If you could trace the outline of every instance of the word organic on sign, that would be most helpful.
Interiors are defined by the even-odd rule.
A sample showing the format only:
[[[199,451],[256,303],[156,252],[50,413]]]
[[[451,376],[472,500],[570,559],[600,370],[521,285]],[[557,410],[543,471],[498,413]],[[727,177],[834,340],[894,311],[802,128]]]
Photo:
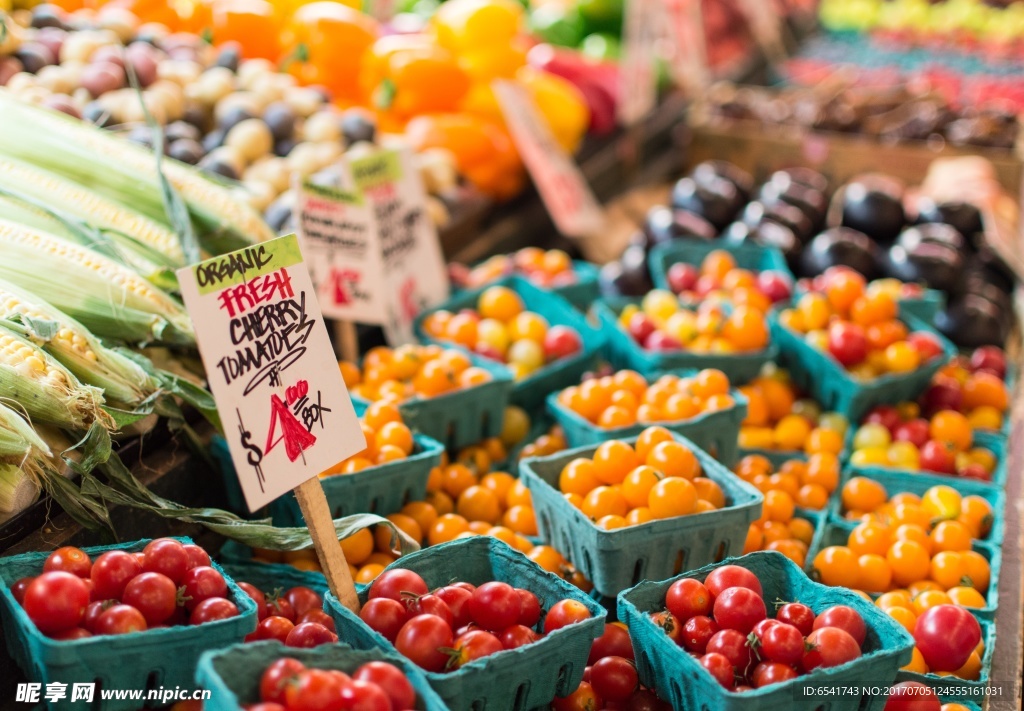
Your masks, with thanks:
[[[296,235],[289,235],[178,270],[181,292],[196,328],[197,340],[212,392],[225,425],[228,443],[247,505],[254,511],[366,446],[345,385],[342,380]]]

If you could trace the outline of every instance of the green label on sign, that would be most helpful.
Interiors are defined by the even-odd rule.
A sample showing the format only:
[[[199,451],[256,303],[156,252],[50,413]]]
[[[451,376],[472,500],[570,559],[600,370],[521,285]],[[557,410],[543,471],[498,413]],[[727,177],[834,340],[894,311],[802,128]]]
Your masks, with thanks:
[[[337,187],[320,185],[307,180],[302,183],[302,189],[308,193],[327,199],[352,205],[363,205],[363,197],[357,192],[350,192]]]
[[[192,268],[198,285],[199,293],[203,295],[246,282],[254,278],[272,273],[281,269],[301,263],[303,260],[296,235],[291,234],[256,245],[251,246],[201,262]]]
[[[398,182],[401,178],[402,174],[400,157],[397,151],[389,150],[382,150],[372,155],[356,159],[350,162],[350,166],[356,185],[362,190],[371,189],[382,184]]]

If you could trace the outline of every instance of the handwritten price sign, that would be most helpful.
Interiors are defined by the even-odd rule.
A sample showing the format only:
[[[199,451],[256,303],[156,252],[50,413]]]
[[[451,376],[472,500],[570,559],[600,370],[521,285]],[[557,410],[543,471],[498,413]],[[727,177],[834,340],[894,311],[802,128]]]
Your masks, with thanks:
[[[604,222],[603,212],[579,169],[554,138],[553,134],[525,88],[509,80],[496,80],[492,86],[517,148],[556,226],[561,233],[574,237],[584,237],[600,230]]]
[[[182,294],[195,326],[198,343],[211,389],[226,427],[225,434],[249,510],[258,509],[365,447],[365,442],[337,364],[309,274],[295,234],[217,257],[177,271]]]

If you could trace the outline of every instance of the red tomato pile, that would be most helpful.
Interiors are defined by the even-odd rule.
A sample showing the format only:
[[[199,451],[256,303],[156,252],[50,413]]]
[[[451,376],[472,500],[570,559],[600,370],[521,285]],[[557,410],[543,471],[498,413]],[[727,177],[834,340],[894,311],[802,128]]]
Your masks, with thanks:
[[[208,554],[198,546],[163,538],[150,541],[141,553],[116,550],[104,552],[93,561],[83,550],[70,546],[57,549],[44,562],[42,573],[34,578],[23,578],[13,583],[12,594],[41,632],[56,640],[76,640],[98,635],[116,635],[178,625],[196,625],[237,616],[239,609],[228,597],[227,584],[222,575],[211,566]]]
[[[255,586],[245,582],[238,582],[238,586],[257,603],[258,624],[255,631],[246,636],[245,641],[277,640],[290,647],[307,648],[338,641],[333,619],[323,611],[323,598],[312,589],[302,586],[293,587],[281,594],[268,596]]]
[[[456,582],[431,591],[418,573],[403,569],[384,571],[371,585],[368,600],[359,613],[367,625],[390,641],[399,652],[425,670],[433,672],[451,671],[482,657],[527,645],[558,629],[589,618],[591,614],[584,604],[567,598],[555,603],[541,621],[541,602],[532,592],[500,582],[488,582],[477,587],[465,582]],[[540,622],[540,633],[535,629]]]
[[[657,697],[653,690],[643,687],[640,683],[634,661],[634,653],[627,629],[623,623],[608,623],[603,634],[593,642],[583,680],[577,689],[567,696],[555,699],[552,704],[553,711],[584,711],[606,708],[627,709],[637,711],[671,711],[671,706]]]
[[[743,567],[727,565],[713,571],[703,583],[691,578],[681,579],[671,586],[666,595],[666,610],[651,614],[652,619],[681,647],[689,652],[727,690],[744,691],[790,680],[819,668],[838,666],[859,658],[867,627],[858,612],[848,606],[835,605],[816,615],[809,606],[792,601],[779,607],[775,619],[769,618],[760,582],[753,573]]]
[[[350,675],[338,670],[326,670],[309,668],[294,658],[282,658],[272,663],[262,674],[259,687],[261,703],[246,707],[253,711],[307,711],[314,709],[337,711],[402,711],[415,709],[417,701],[415,690],[404,672],[390,663],[379,661],[366,662]]]

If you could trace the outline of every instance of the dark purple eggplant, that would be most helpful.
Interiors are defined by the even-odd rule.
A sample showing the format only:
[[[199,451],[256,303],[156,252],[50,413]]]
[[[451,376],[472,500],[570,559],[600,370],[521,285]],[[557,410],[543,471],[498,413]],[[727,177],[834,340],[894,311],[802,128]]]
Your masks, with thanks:
[[[644,232],[648,248],[682,238],[696,238],[706,240],[713,239],[718,232],[708,221],[696,214],[683,210],[676,210],[663,206],[657,206],[648,211],[645,221]]]
[[[806,245],[801,256],[800,265],[801,275],[811,277],[819,275],[830,267],[843,265],[854,269],[870,280],[880,276],[883,255],[877,244],[863,233],[844,227],[837,227],[826,230],[815,237]]]
[[[726,241],[737,244],[747,242],[778,249],[787,255],[794,255],[799,252],[801,246],[791,229],[775,222],[769,221],[764,221],[754,227],[742,222],[735,222],[728,227],[723,236]]]
[[[783,176],[787,179],[823,194],[827,194],[829,186],[827,178],[822,174],[812,169],[804,167],[795,167],[777,171],[770,176],[769,182],[773,182]]]
[[[939,223],[925,223],[910,227],[904,230],[897,239],[897,243],[912,251],[920,242],[929,242],[945,244],[951,246],[959,252],[966,254],[972,251],[971,246],[965,237],[955,228],[947,224]]]
[[[996,304],[980,296],[974,295],[967,295],[949,305],[946,310],[938,313],[936,317],[936,327],[948,338],[960,347],[971,349],[986,345],[1003,346],[1009,334],[1009,321]]]
[[[733,184],[739,195],[741,203],[746,203],[750,199],[754,185],[752,176],[748,173],[735,165],[726,161],[718,160],[707,160],[695,166],[690,175],[699,183],[707,180],[711,176],[723,178]]]
[[[676,182],[672,192],[671,202],[674,208],[686,210],[702,217],[714,226],[717,233],[726,227],[733,219],[743,202],[737,189],[732,183],[721,177],[713,176],[699,182],[693,178],[685,177]]]
[[[1017,279],[1015,273],[997,253],[988,245],[982,245],[976,254],[972,255],[968,260],[967,271],[979,271],[984,275],[984,279],[1008,294],[1013,292]]]
[[[931,288],[938,289],[949,293],[955,289],[964,265],[964,255],[949,243],[919,239],[909,239],[893,245],[889,248],[887,270],[889,275],[905,281],[922,283]]]
[[[782,202],[792,205],[802,210],[816,228],[820,227],[824,220],[827,209],[827,200],[823,194],[793,181],[787,173],[776,173],[772,180],[763,185],[758,194],[758,199],[768,205],[772,205]]]
[[[896,185],[887,181],[863,179],[848,183],[843,189],[841,225],[857,230],[883,244],[890,244],[896,239],[904,227],[906,219],[902,204],[902,195]]]
[[[748,204],[742,214],[742,221],[751,227],[755,227],[766,221],[779,224],[790,229],[797,240],[802,244],[808,240],[814,233],[814,225],[804,212],[797,207],[781,201],[770,206],[760,201],[755,201]]]
[[[641,296],[652,290],[653,286],[647,264],[646,253],[643,247],[638,244],[630,244],[618,259],[603,266],[599,275],[599,284],[602,295],[606,297],[623,296]]]
[[[964,237],[971,239],[974,235],[983,231],[983,225],[980,211],[972,204],[960,202],[949,202],[937,203],[929,198],[921,198],[917,204],[918,212],[917,223],[941,223],[950,225],[959,231]]]

